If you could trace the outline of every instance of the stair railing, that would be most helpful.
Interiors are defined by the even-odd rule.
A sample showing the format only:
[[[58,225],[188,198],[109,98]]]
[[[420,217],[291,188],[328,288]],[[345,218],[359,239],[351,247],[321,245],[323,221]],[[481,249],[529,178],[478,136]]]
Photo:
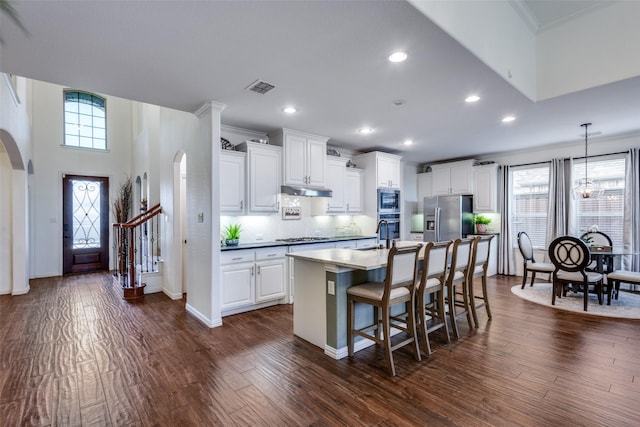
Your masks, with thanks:
[[[159,214],[163,212],[159,203],[126,222],[126,223],[113,223],[113,243],[114,259],[116,259],[116,269],[114,274],[118,279],[123,288],[134,288],[143,285],[136,281],[136,270],[143,272],[159,271],[157,263],[161,254],[160,247],[160,219]]]

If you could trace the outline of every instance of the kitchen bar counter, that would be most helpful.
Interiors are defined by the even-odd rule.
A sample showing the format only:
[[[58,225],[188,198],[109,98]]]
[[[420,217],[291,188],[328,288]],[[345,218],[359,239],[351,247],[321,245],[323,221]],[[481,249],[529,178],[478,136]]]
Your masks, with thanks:
[[[293,324],[294,334],[323,349],[325,354],[335,359],[340,359],[347,356],[347,323],[346,319],[347,305],[347,289],[354,285],[374,281],[379,282],[385,279],[388,249],[359,250],[355,249],[324,249],[318,250],[286,254],[294,260],[294,282]],[[373,310],[371,306],[357,304],[355,316],[356,328],[372,322]],[[357,337],[355,344],[355,352],[374,343]],[[414,245],[419,242],[403,241],[395,243],[398,246]]]
[[[251,249],[282,246],[296,246],[310,244],[336,242],[355,240],[359,240],[376,238],[376,236],[341,236],[339,237],[329,237],[315,240],[301,241],[275,241],[261,242],[245,243],[234,246],[221,246],[221,251],[226,251],[246,249]]]

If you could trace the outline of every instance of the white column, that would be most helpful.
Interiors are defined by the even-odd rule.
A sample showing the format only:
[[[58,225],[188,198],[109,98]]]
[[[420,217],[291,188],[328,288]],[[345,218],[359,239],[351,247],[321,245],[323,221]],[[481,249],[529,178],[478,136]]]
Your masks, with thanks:
[[[29,256],[28,233],[28,190],[27,171],[14,169],[12,175],[12,230],[13,236],[12,241],[13,247],[12,249],[13,263],[12,295],[19,295],[28,293],[30,288],[29,286],[28,265]]]

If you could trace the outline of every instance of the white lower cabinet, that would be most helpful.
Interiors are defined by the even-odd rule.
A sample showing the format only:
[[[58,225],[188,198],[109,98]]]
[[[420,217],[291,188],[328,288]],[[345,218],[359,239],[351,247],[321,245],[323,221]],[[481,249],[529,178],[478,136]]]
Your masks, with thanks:
[[[221,267],[222,276],[221,299],[221,310],[226,310],[253,305],[254,298],[254,262],[249,263],[245,263],[225,265]]]
[[[223,316],[242,312],[264,307],[277,303],[279,299],[286,297],[287,274],[286,247],[277,247],[252,250],[235,250],[223,252],[221,258],[221,312]]]
[[[277,251],[269,251],[262,253],[256,251],[256,287],[255,302],[259,303],[267,301],[276,300],[286,296],[286,268],[287,262],[285,258],[286,248],[282,248]],[[260,260],[263,256],[267,256],[266,260]],[[269,255],[272,255],[274,259],[269,259]]]

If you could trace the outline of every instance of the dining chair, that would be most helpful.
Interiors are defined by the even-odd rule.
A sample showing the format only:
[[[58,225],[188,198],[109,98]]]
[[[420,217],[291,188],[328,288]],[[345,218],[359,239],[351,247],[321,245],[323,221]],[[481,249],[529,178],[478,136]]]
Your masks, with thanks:
[[[354,353],[354,340],[356,335],[373,341],[384,346],[387,368],[391,376],[396,376],[395,366],[392,352],[406,345],[413,344],[416,360],[421,360],[416,334],[415,313],[415,297],[418,266],[418,257],[422,244],[400,248],[396,247],[394,242],[388,253],[386,273],[384,282],[371,282],[353,286],[347,289],[348,356],[352,357]],[[374,313],[373,324],[358,328],[355,327],[355,306],[357,302],[374,306]],[[391,338],[391,328],[397,329],[406,333],[400,342],[393,344]],[[400,304],[405,304],[405,311],[401,314],[391,315],[391,307]]]
[[[579,238],[584,241],[589,241],[591,246],[607,247],[607,245],[610,249],[613,245],[611,238],[606,234],[602,232],[597,231],[595,232],[586,232]],[[594,271],[602,273],[604,271],[613,271],[613,258],[609,256],[604,256],[602,262],[601,269],[602,270],[598,271],[598,264],[596,260],[592,260],[586,269],[590,271]]]
[[[609,305],[611,301],[612,295],[617,300],[619,295],[620,283],[628,283],[634,285],[640,285],[640,272],[631,271],[623,270],[616,270],[611,273],[607,274],[607,304]]]
[[[552,305],[555,305],[556,296],[566,296],[567,289],[567,285],[571,284],[573,291],[579,291],[583,292],[584,305],[584,311],[587,311],[588,305],[589,286],[593,286],[593,291],[597,294],[598,298],[599,304],[603,304],[603,275],[599,273],[586,271],[586,267],[590,264],[590,257],[589,248],[582,240],[572,236],[560,236],[552,241],[549,247],[549,256],[555,267],[552,276],[553,289],[552,292]]]
[[[473,255],[473,251],[476,249],[477,241],[481,238],[478,236],[474,238],[454,239],[450,265],[447,276],[446,285],[446,302],[448,306],[448,312],[453,336],[456,340],[460,336],[456,318],[462,314],[466,314],[468,324],[470,329],[474,328],[471,313],[468,290],[469,282],[471,279],[471,262]]]
[[[527,233],[522,231],[517,234],[517,239],[520,252],[523,258],[524,264],[522,288],[523,290],[525,288],[527,277],[529,272],[532,273],[530,286],[533,286],[535,279],[537,273],[547,273],[551,275],[555,269],[554,265],[550,263],[536,262],[534,258],[533,245]]]
[[[487,287],[487,278],[491,244],[495,235],[481,236],[476,245],[476,250],[473,251],[474,255],[472,262],[471,277],[469,281],[468,292],[468,298],[474,322],[476,328],[479,327],[479,323],[477,313],[477,309],[484,307],[487,313],[488,319],[491,320],[492,318],[489,302]],[[474,279],[481,278],[482,291],[479,295],[475,293]]]
[[[445,284],[449,251],[452,241],[445,241],[441,242],[427,242],[424,249],[422,269],[416,297],[418,314],[418,320],[424,341],[424,347],[428,355],[432,354],[429,339],[429,333],[441,329],[447,342],[450,343],[449,331],[446,318],[445,295]]]

